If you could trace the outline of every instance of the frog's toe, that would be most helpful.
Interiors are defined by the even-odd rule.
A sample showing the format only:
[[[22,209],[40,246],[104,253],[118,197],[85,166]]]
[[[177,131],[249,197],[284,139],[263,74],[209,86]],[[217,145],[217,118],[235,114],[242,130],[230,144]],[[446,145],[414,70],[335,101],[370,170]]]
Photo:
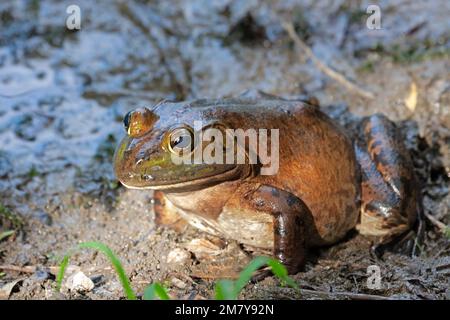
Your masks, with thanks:
[[[413,230],[409,230],[409,231],[402,235],[396,242],[392,244],[393,251],[413,256],[416,255],[417,243],[417,238],[418,240],[417,233]]]
[[[371,252],[372,256],[380,259],[385,251],[388,249],[392,251],[405,253],[411,255],[414,249],[416,240],[416,232],[412,231],[408,221],[408,218],[400,214],[398,209],[389,205],[383,201],[373,200],[363,206],[360,223],[357,227],[360,233],[364,235],[377,237],[377,241],[373,246]]]
[[[364,235],[381,237],[383,243],[388,242],[388,239],[392,239],[410,229],[407,218],[400,214],[397,208],[386,202],[379,200],[372,200],[362,206],[360,222],[357,226],[359,232]]]

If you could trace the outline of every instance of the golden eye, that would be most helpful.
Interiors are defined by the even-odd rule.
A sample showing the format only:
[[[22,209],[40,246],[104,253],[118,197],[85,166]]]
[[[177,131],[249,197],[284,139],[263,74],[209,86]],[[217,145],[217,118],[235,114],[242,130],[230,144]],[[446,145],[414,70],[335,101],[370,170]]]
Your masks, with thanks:
[[[177,128],[171,132],[169,142],[169,150],[173,153],[180,155],[184,155],[188,154],[192,152],[194,148],[194,136],[192,130],[189,128]]]
[[[131,118],[131,115],[133,111],[129,111],[125,116],[123,122],[124,127],[126,132],[128,133],[129,131],[130,122]]]
[[[157,120],[158,116],[153,113],[153,112],[146,108],[140,108],[135,110],[128,112],[124,118],[123,124],[128,135],[132,137],[138,137],[142,135],[151,130],[154,124]]]

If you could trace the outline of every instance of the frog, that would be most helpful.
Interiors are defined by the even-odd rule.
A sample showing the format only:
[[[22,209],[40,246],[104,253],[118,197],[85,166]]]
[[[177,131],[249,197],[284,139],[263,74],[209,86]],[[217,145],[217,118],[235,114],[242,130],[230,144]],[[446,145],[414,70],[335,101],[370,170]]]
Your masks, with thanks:
[[[231,98],[213,99],[196,99],[182,102],[164,100],[152,106],[140,107],[129,112],[124,118],[124,126],[127,134],[119,144],[114,155],[114,171],[119,181],[127,188],[153,190],[155,220],[158,225],[176,228],[189,224],[213,236],[237,242],[250,250],[262,252],[279,260],[291,274],[303,270],[309,249],[332,245],[344,239],[352,229],[363,235],[376,238],[376,245],[382,246],[395,241],[412,229],[420,212],[420,195],[410,155],[395,124],[381,113],[365,117],[360,126],[363,139],[357,141],[341,126],[321,110],[317,103],[304,99],[286,99],[259,92]],[[196,161],[176,162],[173,156],[183,150],[188,156],[196,150],[205,151],[209,144],[195,137],[213,127],[226,136],[230,130],[254,130],[259,137],[262,133],[256,129],[278,130],[278,166],[275,173],[261,174],[267,165],[261,161],[226,162]],[[247,142],[240,146],[249,161],[252,150]]]

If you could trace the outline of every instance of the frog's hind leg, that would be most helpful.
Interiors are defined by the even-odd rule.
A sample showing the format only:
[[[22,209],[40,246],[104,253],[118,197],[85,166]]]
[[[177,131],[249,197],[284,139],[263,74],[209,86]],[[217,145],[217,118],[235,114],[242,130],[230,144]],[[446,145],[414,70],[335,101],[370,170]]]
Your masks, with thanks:
[[[167,227],[179,232],[183,231],[188,223],[177,213],[177,210],[173,204],[164,196],[163,192],[159,191],[155,191],[153,198],[153,205],[155,216],[154,220],[157,225]]]
[[[362,171],[362,195],[361,218],[360,223],[357,227],[362,234],[380,237],[380,242],[376,249],[384,249],[387,245],[392,244],[411,229],[420,210],[419,195],[419,190],[415,179],[412,162],[410,156],[394,123],[382,115],[377,114],[366,119],[363,124],[364,132],[365,146],[356,145],[356,152]],[[408,250],[413,249],[411,241]]]

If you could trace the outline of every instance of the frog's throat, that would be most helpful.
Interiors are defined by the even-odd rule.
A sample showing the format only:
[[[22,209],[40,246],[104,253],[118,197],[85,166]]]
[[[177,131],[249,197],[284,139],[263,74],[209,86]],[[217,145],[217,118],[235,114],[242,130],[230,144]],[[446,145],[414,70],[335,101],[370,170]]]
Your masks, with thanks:
[[[227,181],[231,181],[239,179],[244,179],[254,174],[254,170],[253,166],[247,165],[243,166],[236,166],[229,170],[219,174],[207,177],[204,177],[187,181],[169,184],[156,185],[142,186],[134,186],[121,182],[125,187],[132,189],[137,189],[141,190],[146,189],[166,191],[175,192],[182,192],[205,188],[206,187],[211,186]]]

